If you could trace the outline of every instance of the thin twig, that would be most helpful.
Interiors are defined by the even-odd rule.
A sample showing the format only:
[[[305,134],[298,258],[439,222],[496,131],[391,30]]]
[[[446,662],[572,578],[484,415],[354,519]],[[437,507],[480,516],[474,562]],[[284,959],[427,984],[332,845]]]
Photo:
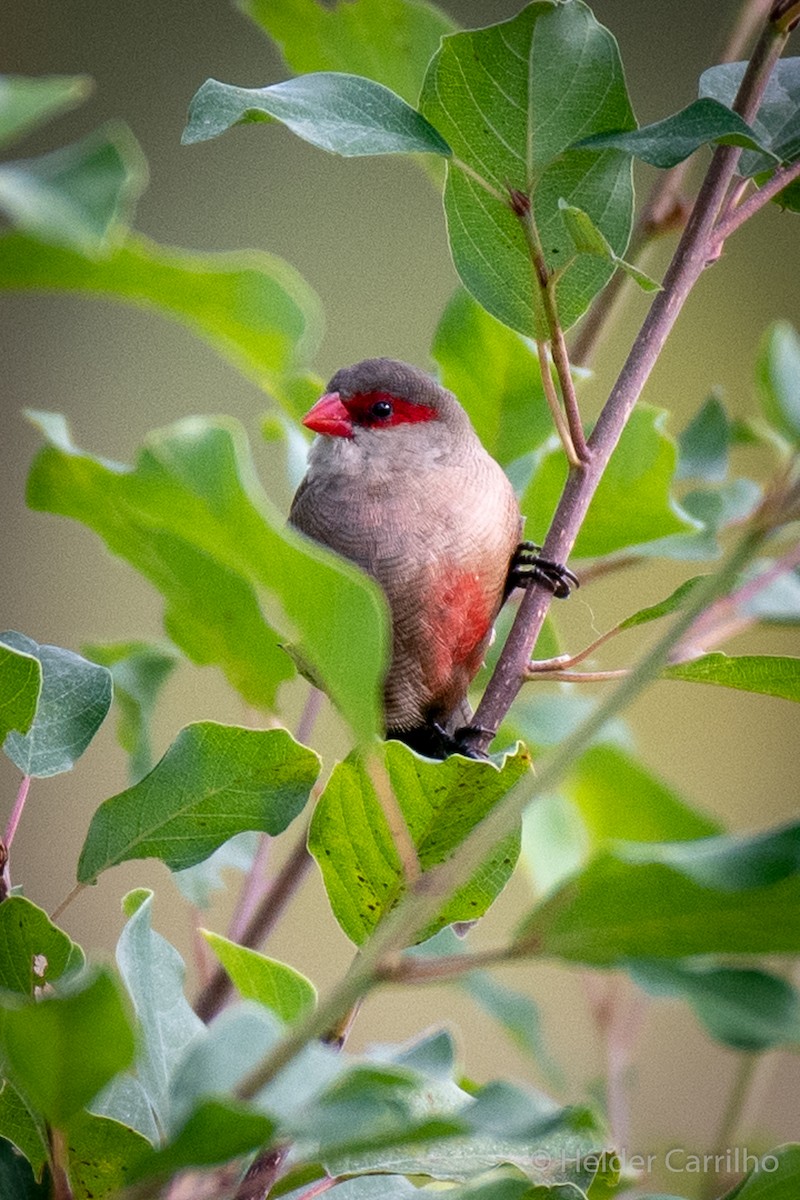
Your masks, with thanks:
[[[741,1115],[749,1094],[751,1085],[759,1058],[758,1054],[751,1052],[740,1054],[718,1130],[713,1143],[714,1159],[725,1161],[740,1123]],[[718,1193],[720,1179],[717,1170],[712,1170],[705,1173],[701,1193],[704,1200],[712,1200]]]
[[[800,159],[789,166],[778,168],[767,182],[719,221],[715,227],[714,233],[720,249],[725,241],[744,223],[795,180],[800,177]]]
[[[549,333],[554,365],[558,376],[570,437],[565,443],[565,451],[572,467],[579,467],[589,456],[573,382],[567,349],[557,307],[554,275],[547,264],[529,196],[517,189],[510,189],[509,202],[511,209],[519,219],[529,251],[533,270],[534,288],[538,290]]]
[[[550,368],[550,355],[547,343],[543,340],[536,340],[537,351],[543,388],[545,395],[556,429],[565,451],[568,460],[571,466],[576,466],[580,465],[572,440],[568,426],[565,420],[553,381]]]
[[[630,672],[629,668],[624,668],[587,672],[580,672],[556,669],[545,671],[534,670],[529,667],[525,675],[526,681],[541,680],[575,683],[591,683],[606,682],[625,678]]]
[[[293,850],[271,884],[242,934],[240,945],[252,948],[258,946],[268,935],[305,877],[313,861],[306,847],[307,832],[305,828]],[[202,1019],[209,1021],[225,1003],[233,988],[230,977],[219,965],[214,971],[209,982],[199,994],[195,1003],[195,1010]]]
[[[6,829],[4,840],[7,851],[10,851],[11,846],[24,809],[32,777],[28,775],[24,775],[21,781],[12,811]]]
[[[427,958],[405,955],[386,959],[376,972],[376,979],[385,983],[409,985],[436,984],[459,978],[473,971],[508,963],[519,959],[519,953],[512,944],[470,954],[458,954]]]
[[[87,885],[83,883],[77,883],[55,909],[50,913],[50,919],[54,922],[62,915],[64,911],[85,888]]]

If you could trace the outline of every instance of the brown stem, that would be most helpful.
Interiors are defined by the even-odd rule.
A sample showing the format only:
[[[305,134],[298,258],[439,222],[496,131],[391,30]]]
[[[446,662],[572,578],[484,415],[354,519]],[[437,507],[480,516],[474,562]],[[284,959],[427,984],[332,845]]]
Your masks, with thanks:
[[[533,214],[530,196],[513,188],[510,192],[510,207],[519,220],[528,246],[534,275],[534,288],[538,288],[549,333],[554,365],[558,376],[570,437],[564,445],[571,465],[577,467],[589,457],[573,382],[563,329],[558,315],[554,275],[547,265],[540,237]]]
[[[269,934],[289,901],[305,877],[313,861],[306,847],[306,831],[304,830],[294,849],[276,876],[243,932],[241,940],[241,945],[253,948],[260,944]],[[203,1020],[208,1021],[222,1008],[233,988],[229,975],[219,965],[214,971],[209,982],[199,994],[195,1003],[195,1010]]]
[[[555,426],[571,466],[578,466],[580,462],[574,447],[568,426],[563,415],[557,392],[554,385],[550,368],[550,357],[548,345],[544,340],[537,340],[537,352],[543,388],[545,395]]]
[[[425,959],[403,955],[383,962],[376,973],[376,978],[382,982],[394,984],[436,984],[460,977],[473,971],[512,961],[519,956],[516,949],[512,944],[472,954],[457,954]]]
[[[580,471],[571,471],[543,547],[543,557],[563,563],[569,555],[605,467],[690,292],[707,265],[714,223],[740,157],[740,148],[725,145],[716,148],[693,209],[664,280],[663,288],[656,296],[588,442],[589,458]],[[494,672],[474,716],[470,741],[473,749],[485,752],[522,684],[533,649],[552,597],[543,587],[533,585],[528,588]],[[747,121],[752,120],[787,37],[770,23],[766,26],[746,70],[733,108]]]
[[[745,222],[800,176],[800,160],[788,166],[778,168],[769,180],[746,200],[730,211],[715,227],[715,236],[721,250],[723,243]]]
[[[525,675],[526,681],[539,680],[578,683],[587,683],[606,682],[625,678],[630,672],[628,668],[621,668],[589,672],[580,672],[556,669],[545,671],[539,671],[529,668]]]

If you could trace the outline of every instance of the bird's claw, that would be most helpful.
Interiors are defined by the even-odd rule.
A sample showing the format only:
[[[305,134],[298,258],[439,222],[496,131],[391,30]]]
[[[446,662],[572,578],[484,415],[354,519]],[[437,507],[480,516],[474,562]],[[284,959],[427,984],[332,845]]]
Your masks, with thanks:
[[[581,586],[576,575],[565,565],[540,557],[541,547],[532,542],[522,541],[518,546],[512,558],[508,575],[507,594],[517,587],[524,588],[533,582],[548,587],[556,598],[563,599],[570,595],[573,587]]]

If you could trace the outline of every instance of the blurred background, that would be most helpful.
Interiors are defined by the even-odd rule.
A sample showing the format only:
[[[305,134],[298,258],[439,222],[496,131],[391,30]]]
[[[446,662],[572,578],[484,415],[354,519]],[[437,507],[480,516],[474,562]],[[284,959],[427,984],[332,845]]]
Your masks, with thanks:
[[[208,76],[245,86],[262,86],[287,74],[270,42],[225,0],[137,0],[130,4],[97,4],[95,0],[6,0],[2,18],[2,71],[25,75],[89,73],[97,85],[90,102],[29,138],[14,154],[34,154],[75,139],[112,116],[129,122],[150,163],[151,183],[139,205],[135,228],[160,242],[206,251],[257,247],[288,259],[321,296],[328,327],[317,369],[326,377],[341,365],[378,353],[430,367],[430,338],[457,280],[447,250],[439,196],[411,160],[339,159],[305,145],[278,125],[241,128],[219,140],[188,148],[179,146],[188,100]],[[148,430],[192,413],[232,413],[249,429],[265,485],[283,506],[289,498],[270,483],[270,456],[257,435],[267,398],[187,331],[151,313],[80,297],[0,294],[0,625],[76,651],[88,641],[162,637],[160,599],[145,581],[107,554],[97,538],[82,527],[25,509],[25,478],[40,438],[19,415],[25,406],[65,412],[78,445],[122,462],[130,461]],[[764,828],[796,813],[798,714],[791,703],[722,690],[661,683],[628,714],[642,758],[689,799],[736,829]],[[738,234],[696,289],[648,386],[645,399],[672,412],[668,429],[677,434],[714,385],[721,385],[732,413],[752,408],[752,365],[760,335],[774,317],[800,321],[798,224],[773,208]],[[631,1153],[675,1145],[709,1148],[737,1062],[737,1055],[709,1042],[685,1007],[661,1002],[648,1010],[636,1057]],[[738,9],[736,2],[597,0],[593,11],[618,37],[637,116],[642,124],[675,111],[695,98],[697,74],[713,62]],[[127,786],[126,763],[109,721],[73,773],[34,783],[14,852],[15,879],[38,904],[51,911],[69,890],[89,819],[99,802]],[[375,1039],[398,1040],[444,1020],[459,1030],[466,1074],[481,1081],[502,1074],[542,1083],[535,1068],[453,988],[386,993],[369,1003],[355,1028],[353,1048]],[[579,1100],[604,1071],[604,1051],[591,1021],[586,983],[580,972],[538,965],[506,970],[502,977],[541,1003],[547,1044],[566,1069],[564,1100]],[[110,956],[123,921],[118,900],[134,884],[156,889],[155,925],[191,960],[190,915],[161,865],[148,861],[114,869],[67,910],[62,924],[96,956]],[[269,947],[326,988],[348,963],[352,949],[332,919],[315,873]],[[639,604],[659,599],[679,577],[648,564],[579,593],[562,619],[566,646],[576,649]],[[190,719],[252,720],[215,671],[184,668],[169,682],[154,733],[158,755]],[[765,1145],[798,1137],[799,1060],[788,1054],[765,1056],[747,1115],[749,1144]],[[590,414],[601,403],[646,308],[646,298],[629,294],[600,353],[586,395]],[[440,6],[463,25],[487,24],[520,11],[518,0],[473,3],[441,0]],[[523,878],[514,881],[478,932],[486,944],[530,894]],[[19,775],[5,759],[0,765],[0,819],[7,820]],[[797,637],[784,630],[758,634],[760,651],[797,653]],[[647,270],[658,276],[670,252],[669,238],[650,259]],[[204,921],[222,931],[229,901],[223,899]],[[667,1190],[689,1194],[697,1180],[673,1177]],[[322,736],[329,763],[336,751],[334,726]],[[744,636],[735,647],[745,653],[757,643]],[[299,704],[300,690],[286,700],[290,715]]]

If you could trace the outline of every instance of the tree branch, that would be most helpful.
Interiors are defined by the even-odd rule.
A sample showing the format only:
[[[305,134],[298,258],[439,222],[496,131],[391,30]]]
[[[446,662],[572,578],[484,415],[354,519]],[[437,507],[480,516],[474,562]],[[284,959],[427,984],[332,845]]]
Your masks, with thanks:
[[[557,562],[566,562],[603,472],[689,294],[708,263],[715,221],[742,152],[738,147],[723,145],[716,149],[684,231],[664,279],[663,290],[657,294],[588,442],[589,459],[579,471],[571,471],[542,550],[543,556]],[[552,597],[543,587],[529,586],[510,633],[473,720],[473,732],[468,736],[472,749],[485,752],[523,682],[530,657]],[[788,36],[770,21],[766,26],[746,70],[733,108],[749,123],[757,111],[771,73]]]

